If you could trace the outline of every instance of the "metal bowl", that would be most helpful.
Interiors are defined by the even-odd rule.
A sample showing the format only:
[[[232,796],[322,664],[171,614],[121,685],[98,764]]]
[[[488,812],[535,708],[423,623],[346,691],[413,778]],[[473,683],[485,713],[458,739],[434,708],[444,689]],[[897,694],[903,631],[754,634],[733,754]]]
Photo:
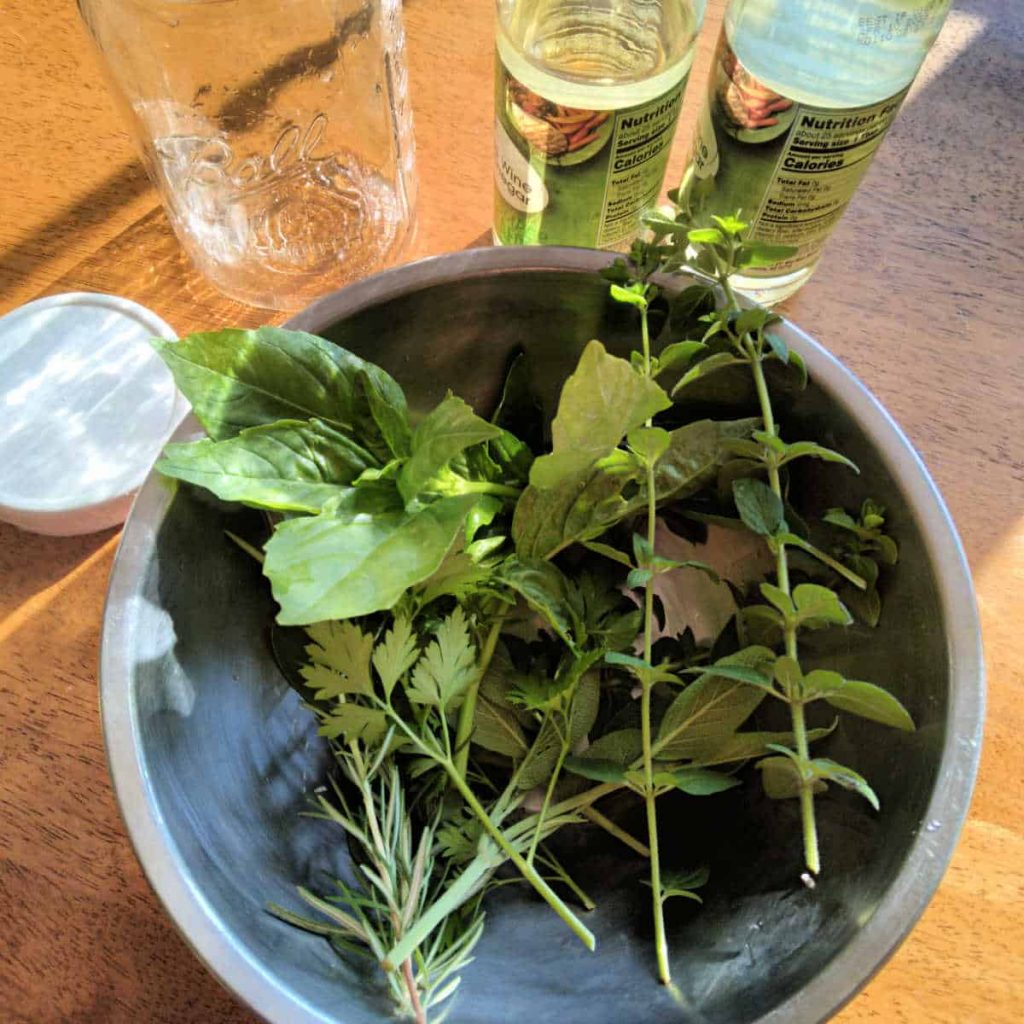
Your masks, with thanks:
[[[589,955],[531,893],[506,885],[490,900],[486,933],[450,1014],[453,1024],[674,1022],[808,1024],[826,1019],[857,992],[912,927],[939,883],[966,813],[978,762],[983,706],[982,660],[974,597],[965,558],[947,511],[919,458],[892,419],[848,370],[796,327],[785,323],[780,332],[807,362],[812,384],[784,415],[791,436],[815,436],[851,455],[863,470],[858,479],[836,467],[817,468],[804,496],[812,506],[822,486],[851,506],[868,494],[885,500],[903,557],[888,586],[881,626],[829,632],[830,656],[848,671],[889,685],[905,701],[919,726],[914,735],[897,734],[848,716],[828,742],[831,755],[860,769],[875,785],[883,805],[877,815],[852,794],[832,791],[818,801],[825,873],[813,892],[799,885],[800,847],[795,807],[767,803],[751,785],[689,809],[678,830],[665,815],[670,850],[708,859],[714,869],[704,907],[676,909],[670,917],[675,973],[686,1004],[681,1007],[654,981],[645,891],[635,884],[636,868],[595,853],[583,870],[600,906],[589,918],[599,949]],[[322,939],[293,930],[264,911],[268,900],[295,905],[295,883],[317,884],[346,855],[334,832],[298,814],[325,767],[325,755],[308,715],[281,678],[264,641],[274,608],[257,565],[223,537],[224,528],[245,529],[248,511],[223,507],[151,475],[128,521],[111,579],[102,644],[101,688],[104,728],[114,785],[138,858],[168,912],[206,965],[244,1002],[273,1024],[367,1024],[390,1016],[370,975],[338,960]],[[511,350],[525,347],[549,403],[588,338],[599,337],[612,347],[628,345],[628,313],[608,301],[598,272],[611,258],[594,251],[549,248],[466,251],[392,270],[325,298],[289,324],[329,337],[386,367],[407,388],[413,408],[437,401],[449,387],[483,410],[492,405]],[[738,409],[751,401],[739,382],[726,399]]]

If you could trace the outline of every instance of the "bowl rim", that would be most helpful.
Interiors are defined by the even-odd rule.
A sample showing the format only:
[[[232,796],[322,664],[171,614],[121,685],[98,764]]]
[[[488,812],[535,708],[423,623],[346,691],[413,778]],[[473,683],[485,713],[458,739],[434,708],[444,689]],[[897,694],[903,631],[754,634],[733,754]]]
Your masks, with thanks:
[[[891,956],[919,919],[945,873],[966,818],[979,763],[985,700],[984,670],[979,617],[967,559],[951,517],[918,452],[882,405],[849,369],[798,326],[785,319],[781,331],[804,359],[814,382],[844,406],[878,451],[915,514],[929,559],[935,566],[939,600],[947,628],[951,686],[946,730],[936,780],[924,817],[896,879],[851,941],[807,984],[761,1018],[757,1024],[817,1024],[828,1019],[859,992]],[[142,760],[131,680],[131,624],[127,609],[171,499],[172,489],[152,471],[133,504],[111,572],[101,636],[99,697],[108,765],[122,817],[145,876],[186,942],[224,986],[271,1024],[338,1024],[288,988],[221,927],[216,913],[196,886],[165,825]],[[524,271],[594,273],[611,264],[616,253],[565,247],[509,247],[462,250],[389,269],[323,297],[282,326],[313,332],[336,321],[409,292],[455,281]],[[190,416],[179,429],[181,436],[196,428]]]

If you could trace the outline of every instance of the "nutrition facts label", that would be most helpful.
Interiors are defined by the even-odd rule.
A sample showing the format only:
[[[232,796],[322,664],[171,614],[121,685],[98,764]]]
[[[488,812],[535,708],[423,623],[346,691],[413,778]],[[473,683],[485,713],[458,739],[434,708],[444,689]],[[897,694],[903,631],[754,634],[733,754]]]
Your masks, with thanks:
[[[796,105],[792,122],[778,155],[775,171],[752,223],[758,239],[771,243],[798,246],[798,251],[791,259],[772,266],[773,275],[803,265],[822,248],[827,236],[844,211],[906,96],[904,92],[872,106],[841,110]]]
[[[655,204],[659,194],[682,100],[683,84],[652,103],[621,112],[616,116],[611,148],[610,164],[597,241],[597,247],[610,248],[636,235],[640,214]]]

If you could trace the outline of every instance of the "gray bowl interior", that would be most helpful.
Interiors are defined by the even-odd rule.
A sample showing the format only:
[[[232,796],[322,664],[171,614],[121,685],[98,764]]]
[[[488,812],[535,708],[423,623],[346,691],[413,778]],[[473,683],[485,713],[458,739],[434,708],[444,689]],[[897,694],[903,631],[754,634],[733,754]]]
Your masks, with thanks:
[[[496,1024],[527,1019],[564,1024],[808,1022],[825,1019],[857,990],[897,944],[925,906],[951,852],[973,785],[981,718],[981,666],[971,584],[951,523],[922,466],[896,427],[846,370],[788,324],[783,333],[809,364],[813,382],[805,393],[781,398],[787,437],[813,436],[846,452],[862,467],[862,477],[819,465],[800,482],[804,507],[875,496],[886,502],[901,550],[901,566],[886,582],[882,625],[823,633],[806,652],[809,659],[826,656],[850,676],[879,681],[901,696],[920,728],[908,737],[847,716],[822,751],[859,769],[875,785],[884,809],[877,815],[855,795],[833,790],[818,802],[825,875],[813,891],[800,884],[799,823],[795,805],[766,802],[753,782],[720,798],[667,804],[663,816],[670,862],[713,866],[704,906],[672,906],[669,921],[675,973],[684,1001],[676,1002],[654,981],[643,866],[584,829],[567,841],[580,861],[580,880],[600,902],[587,921],[599,940],[596,954],[588,954],[553,915],[521,887],[504,887],[490,900],[486,933],[449,1018],[455,1024]],[[264,910],[268,900],[299,908],[294,885],[326,889],[328,876],[349,871],[340,833],[300,814],[327,764],[310,719],[277,671],[267,638],[274,608],[258,566],[223,536],[226,529],[253,534],[259,517],[150,478],[129,521],[111,584],[103,644],[103,712],[114,781],[141,863],[186,937],[223,981],[269,1021],[368,1024],[390,1015],[371,974],[337,960],[324,941],[281,924]],[[592,252],[550,251],[456,255],[392,272],[322,302],[293,321],[383,365],[404,385],[414,410],[439,400],[448,387],[488,413],[513,350],[523,349],[550,410],[562,380],[592,336],[621,351],[633,344],[629,313],[607,301],[605,283],[593,272],[609,258]],[[716,397],[747,413],[752,398],[741,376],[719,385]],[[700,395],[685,415],[703,412]]]

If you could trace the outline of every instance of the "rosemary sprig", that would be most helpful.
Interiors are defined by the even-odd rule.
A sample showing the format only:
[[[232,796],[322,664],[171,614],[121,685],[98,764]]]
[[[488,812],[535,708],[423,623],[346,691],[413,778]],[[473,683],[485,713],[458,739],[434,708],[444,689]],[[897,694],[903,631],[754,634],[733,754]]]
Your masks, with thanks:
[[[332,781],[332,797],[318,796],[316,815],[341,827],[347,835],[360,878],[356,886],[337,879],[335,896],[321,897],[300,886],[298,893],[321,918],[310,919],[274,904],[269,909],[290,924],[326,937],[340,950],[369,953],[384,969],[389,990],[400,1011],[418,1024],[427,1024],[428,1014],[454,993],[462,970],[472,961],[472,952],[483,930],[483,914],[478,900],[462,892],[458,915],[447,915],[444,927],[435,931],[431,941],[418,944],[392,966],[388,961],[389,951],[412,931],[441,896],[468,887],[439,862],[435,840],[436,818],[415,832],[398,766],[386,756],[387,744],[372,752],[356,740],[333,748],[345,785]],[[354,790],[354,797],[346,795],[346,787]],[[480,891],[470,874],[466,879]]]

